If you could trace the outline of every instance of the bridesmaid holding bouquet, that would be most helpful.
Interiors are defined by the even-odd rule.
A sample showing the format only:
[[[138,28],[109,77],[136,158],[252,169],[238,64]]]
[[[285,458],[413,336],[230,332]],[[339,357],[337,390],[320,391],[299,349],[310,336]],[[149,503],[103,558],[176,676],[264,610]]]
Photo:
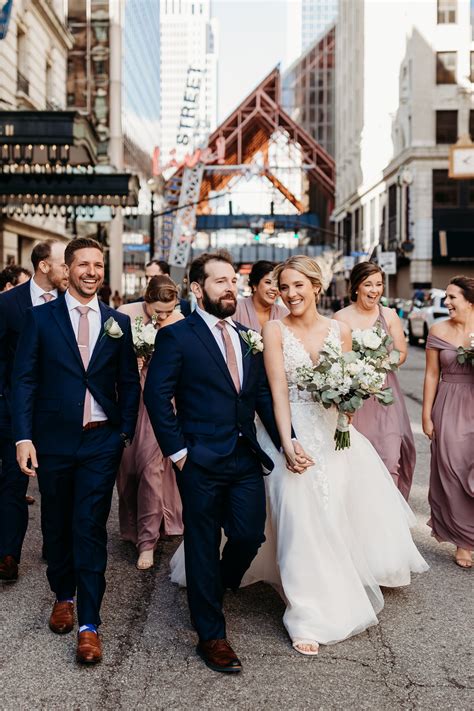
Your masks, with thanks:
[[[161,532],[167,535],[182,534],[182,507],[174,473],[169,459],[164,457],[157,442],[144,403],[141,397],[136,432],[132,444],[124,451],[117,479],[117,487],[119,498],[119,517],[121,538],[135,544],[139,554],[137,565],[138,570],[147,570],[154,565],[154,551]],[[149,358],[142,358],[143,348],[142,341],[137,338],[137,331],[143,331],[152,324],[157,330],[184,318],[175,308],[178,302],[178,288],[168,275],[152,277],[147,286],[143,302],[137,302],[121,306],[119,311],[130,316],[140,371],[142,391],[145,384]]]
[[[474,278],[458,276],[452,279],[447,287],[445,303],[449,311],[449,319],[435,324],[431,327],[426,346],[426,366],[423,401],[423,431],[431,441],[431,471],[429,493],[431,517],[428,523],[432,529],[432,534],[438,541],[451,543],[456,546],[455,563],[463,569],[472,568],[472,551],[474,547],[474,368],[472,355],[474,347]]]
[[[407,410],[397,376],[393,371],[387,374],[386,386],[392,388],[395,403],[386,407],[372,397],[366,400],[361,408],[355,414],[351,424],[370,441],[385,464],[401,494],[407,501],[411,488],[416,460],[414,439]],[[370,329],[379,327],[393,339],[393,347],[400,352],[399,365],[403,364],[407,356],[407,344],[400,319],[394,310],[380,305],[380,299],[383,293],[384,283],[384,275],[379,265],[371,262],[361,262],[352,269],[350,277],[350,296],[352,304],[336,313],[334,318],[348,325],[352,331]]]

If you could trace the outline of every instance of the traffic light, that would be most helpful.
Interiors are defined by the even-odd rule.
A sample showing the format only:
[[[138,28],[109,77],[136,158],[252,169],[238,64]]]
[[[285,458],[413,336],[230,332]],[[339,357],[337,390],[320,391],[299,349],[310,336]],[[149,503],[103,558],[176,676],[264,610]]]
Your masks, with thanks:
[[[299,234],[295,229],[294,234],[294,239],[299,240]]]

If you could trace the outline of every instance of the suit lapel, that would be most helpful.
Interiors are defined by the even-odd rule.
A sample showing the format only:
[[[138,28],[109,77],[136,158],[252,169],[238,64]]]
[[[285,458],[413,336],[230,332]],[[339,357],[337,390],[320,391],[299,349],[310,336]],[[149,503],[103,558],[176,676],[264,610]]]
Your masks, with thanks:
[[[26,283],[16,287],[15,288],[14,292],[21,315],[24,316],[27,309],[33,306],[31,298],[30,281],[26,282]]]
[[[242,391],[246,384],[250,370],[252,359],[252,354],[248,352],[248,348],[246,344],[240,334],[243,332],[246,332],[247,329],[241,327],[237,324],[236,329],[239,335],[239,339],[241,348],[242,356],[243,370],[243,374]]]
[[[104,325],[107,320],[112,314],[112,310],[99,300],[99,306],[101,317],[101,329],[89,362],[88,369],[89,370],[96,360],[106,343],[111,337],[104,335]]]
[[[64,295],[60,295],[52,304],[53,312],[55,318],[64,336],[74,355],[78,361],[82,369],[84,368],[81,356],[78,348],[76,336],[74,332]]]
[[[193,329],[200,340],[207,349],[222,372],[235,393],[236,391],[227,364],[221,352],[213,335],[204,320],[194,311],[186,320]]]

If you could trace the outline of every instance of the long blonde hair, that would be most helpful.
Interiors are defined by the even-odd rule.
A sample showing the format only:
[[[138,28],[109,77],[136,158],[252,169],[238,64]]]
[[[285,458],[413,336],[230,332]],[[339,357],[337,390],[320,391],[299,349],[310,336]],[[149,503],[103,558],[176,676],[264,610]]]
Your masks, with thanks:
[[[316,303],[319,301],[319,297],[323,289],[323,278],[321,269],[316,261],[310,257],[305,255],[296,255],[289,258],[276,266],[273,273],[279,287],[282,272],[287,269],[293,269],[299,272],[309,279],[313,287],[319,288],[319,292],[316,296]]]

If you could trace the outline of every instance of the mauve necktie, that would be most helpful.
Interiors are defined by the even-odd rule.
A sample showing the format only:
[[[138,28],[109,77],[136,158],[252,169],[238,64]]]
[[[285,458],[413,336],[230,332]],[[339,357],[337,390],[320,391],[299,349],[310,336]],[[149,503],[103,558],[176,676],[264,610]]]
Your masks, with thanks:
[[[47,303],[53,299],[55,298],[53,294],[46,292],[41,295],[41,297],[45,303]]]
[[[222,320],[215,325],[220,329],[225,349],[227,365],[235,387],[236,391],[240,393],[240,381],[237,360],[231,337],[227,330],[227,326],[226,321]]]
[[[91,307],[83,306],[81,307],[76,307],[80,314],[77,342],[85,370],[87,370],[90,358],[89,347],[89,328],[88,313]],[[91,396],[89,390],[86,388],[83,416],[83,427],[91,421]]]

